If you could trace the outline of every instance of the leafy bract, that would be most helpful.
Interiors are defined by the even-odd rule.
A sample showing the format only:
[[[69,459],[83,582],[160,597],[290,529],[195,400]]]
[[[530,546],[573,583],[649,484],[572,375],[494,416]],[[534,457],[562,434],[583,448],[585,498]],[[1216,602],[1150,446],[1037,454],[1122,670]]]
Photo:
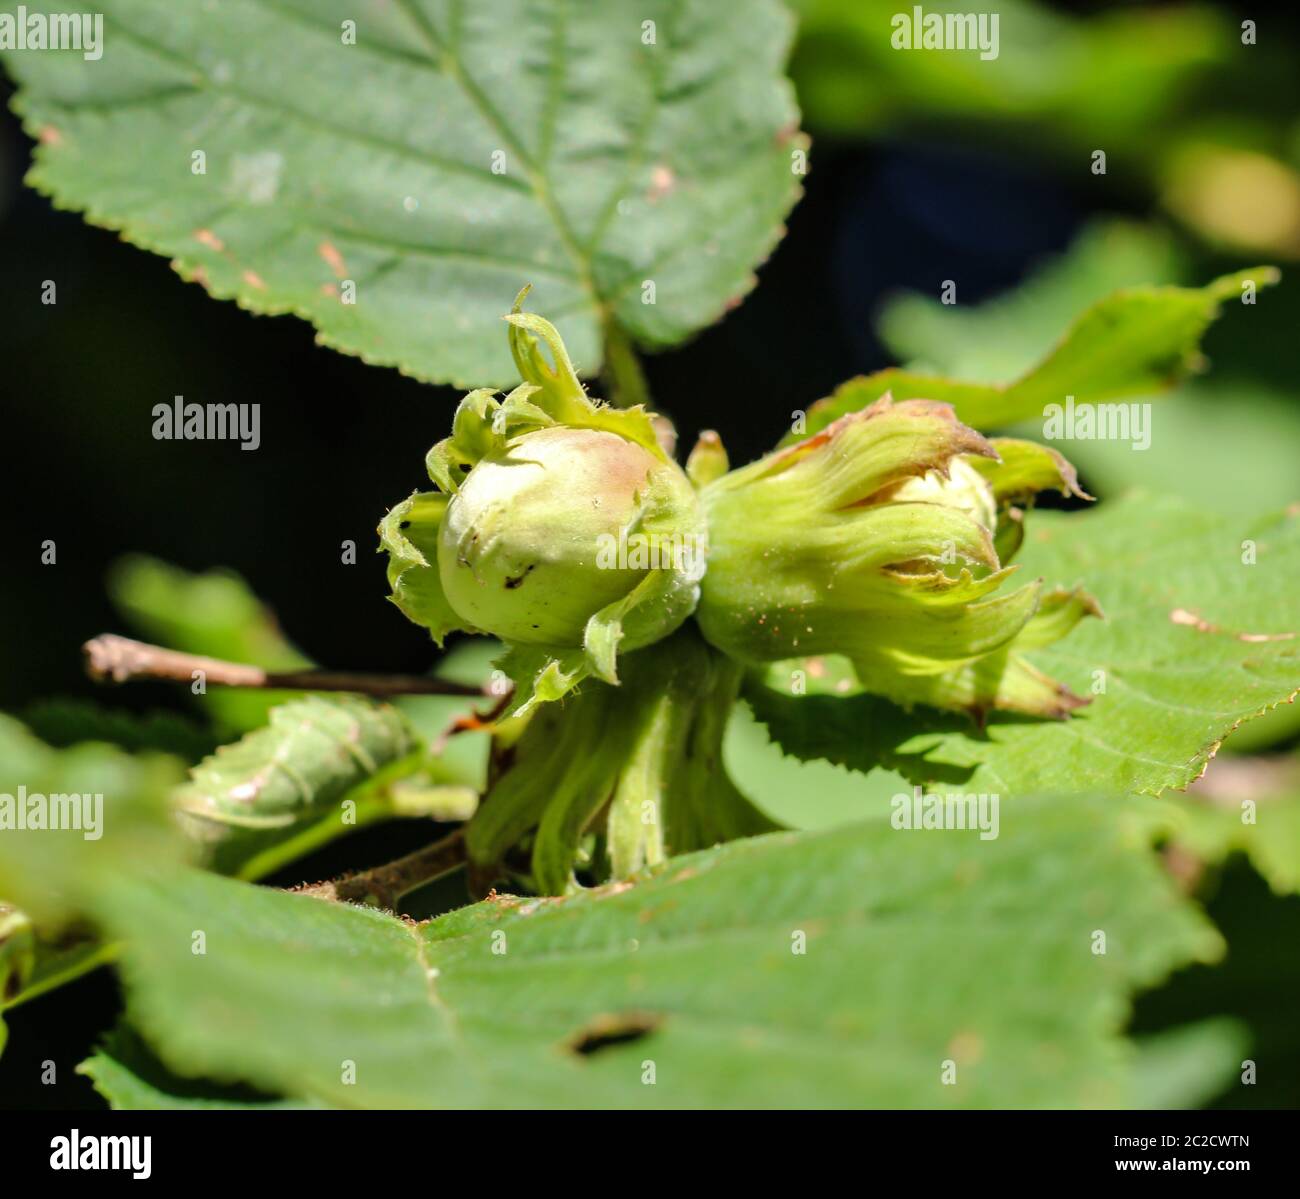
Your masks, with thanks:
[[[1134,496],[1084,514],[1037,513],[1024,543],[1023,569],[1057,582],[1087,581],[1107,619],[1082,622],[1067,641],[1027,653],[1033,663],[1093,702],[1059,725],[994,717],[982,731],[961,717],[918,706],[911,714],[872,695],[793,695],[789,664],[771,670],[767,684],[749,688],[749,701],[786,751],[804,758],[822,758],[861,770],[885,766],[918,783],[944,781],[1014,796],[1038,790],[1158,793],[1190,784],[1234,728],[1300,692],[1300,602],[1289,582],[1300,574],[1300,512],[1248,524],[1203,513],[1177,502]]]
[[[1245,283],[1259,288],[1278,281],[1276,268],[1258,267],[1222,277],[1200,288],[1150,286],[1121,289],[1090,306],[1071,326],[1059,343],[1029,370],[1009,381],[993,383],[970,382],[907,368],[890,368],[844,382],[831,396],[811,406],[803,433],[787,437],[788,442],[816,433],[847,413],[856,412],[889,391],[895,399],[921,398],[951,403],[961,421],[978,428],[998,427],[1044,415],[1048,404],[1062,405],[1069,395],[1079,404],[1091,404],[1165,391],[1200,365],[1199,341],[1225,301],[1243,296]]]
[[[447,601],[438,573],[437,554],[438,532],[444,518],[448,500],[446,495],[430,492],[415,492],[391,509],[379,525],[380,551],[389,553],[387,573],[391,593],[390,600],[409,620],[427,629],[440,646],[448,633],[462,628],[464,623]]]
[[[114,878],[103,896],[108,928],[129,938],[122,962],[131,1021],[175,1074],[250,1083],[265,1091],[340,1106],[849,1106],[1121,1105],[1133,1098],[1129,1049],[1118,1035],[1129,990],[1153,984],[1178,964],[1215,957],[1219,939],[1130,833],[1091,800],[1067,805],[1026,799],[989,842],[970,832],[901,832],[877,821],[813,834],[775,834],[680,858],[653,876],[563,899],[496,898],[416,926],[373,911],[272,891],[192,871]],[[195,930],[204,932],[206,953],[192,953]],[[1096,929],[1106,932],[1106,954],[1094,952]],[[947,1063],[955,1063],[955,1084],[941,1082]]]
[[[487,5],[448,0],[239,0],[180,13],[171,0],[104,0],[104,55],[6,54],[21,89],[14,103],[39,145],[29,182],[54,199],[147,249],[170,256],[182,275],[254,312],[295,314],[313,322],[323,343],[425,379],[462,385],[504,384],[514,376],[498,319],[522,284],[533,283],[540,307],[564,319],[576,359],[587,372],[600,366],[605,325],[613,321],[647,347],[673,344],[712,321],[753,284],[752,270],[771,250],[800,188],[798,113],[782,71],[794,22],[779,0],[734,5],[702,0],[503,0]],[[54,0],[32,0],[31,12],[59,10]]]

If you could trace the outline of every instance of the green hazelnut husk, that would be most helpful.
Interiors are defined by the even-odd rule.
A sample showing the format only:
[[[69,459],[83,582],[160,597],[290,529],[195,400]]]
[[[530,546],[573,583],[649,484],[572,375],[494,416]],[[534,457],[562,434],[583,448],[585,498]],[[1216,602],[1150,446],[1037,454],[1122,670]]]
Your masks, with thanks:
[[[591,615],[628,595],[647,576],[651,556],[632,552],[638,545],[669,547],[703,536],[703,521],[695,494],[680,468],[611,431],[554,426],[524,433],[477,462],[450,501],[439,535],[437,554],[440,581],[447,601],[467,625],[490,632],[508,642],[567,647],[581,646]],[[659,626],[643,631],[642,638],[657,639],[674,631],[690,612],[674,609]]]

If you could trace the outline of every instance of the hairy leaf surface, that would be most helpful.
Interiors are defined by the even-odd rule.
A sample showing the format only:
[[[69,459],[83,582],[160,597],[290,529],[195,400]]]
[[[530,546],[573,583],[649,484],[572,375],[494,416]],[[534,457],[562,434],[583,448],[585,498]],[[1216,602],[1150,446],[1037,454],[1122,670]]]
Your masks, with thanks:
[[[1118,1035],[1128,991],[1155,983],[1176,965],[1217,954],[1218,937],[1102,804],[1025,801],[1006,817],[996,841],[965,832],[902,833],[876,821],[818,833],[777,834],[679,858],[654,877],[560,900],[496,898],[422,924],[193,872],[115,879],[103,897],[109,926],[130,939],[123,961],[132,1020],[176,1073],[252,1083],[265,1091],[344,1106],[565,1105],[880,1105],[1123,1104],[1133,1097],[1129,1050]],[[195,928],[206,930],[206,955],[190,952]],[[1107,932],[1107,954],[1091,950],[1096,929]],[[948,1060],[956,1062],[956,1085],[940,1082]]]

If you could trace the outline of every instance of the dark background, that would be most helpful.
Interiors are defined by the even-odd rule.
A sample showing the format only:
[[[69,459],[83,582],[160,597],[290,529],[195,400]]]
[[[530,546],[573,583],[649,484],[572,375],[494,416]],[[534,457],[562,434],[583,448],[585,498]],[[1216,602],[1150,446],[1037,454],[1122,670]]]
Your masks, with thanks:
[[[176,277],[165,260],[128,246],[21,186],[31,144],[7,112],[0,121],[0,355],[3,369],[0,709],[17,713],[46,696],[105,698],[83,675],[79,645],[101,631],[128,632],[104,596],[107,564],[126,551],[143,551],[190,569],[234,567],[276,611],[289,635],[315,662],[338,668],[423,672],[436,655],[428,638],[385,601],[384,560],[368,552],[386,507],[426,482],[424,452],[444,434],[459,393],[418,383],[315,345],[310,327],[294,318],[254,317]],[[736,463],[763,453],[787,428],[791,416],[850,376],[891,362],[871,331],[873,316],[886,296],[904,288],[936,295],[941,279],[956,278],[966,304],[1014,285],[1045,256],[1065,248],[1087,218],[1101,211],[1146,216],[1150,198],[1117,182],[1101,190],[1086,176],[1070,181],[1008,149],[981,149],[977,140],[914,137],[871,144],[819,139],[804,197],[754,293],[736,310],[683,348],[645,360],[652,395],[675,419],[685,448],[702,426],[718,428]],[[1300,1066],[1293,1006],[1300,966],[1278,947],[1300,944],[1300,900],[1274,900],[1249,869],[1237,863],[1211,891],[1211,914],[1233,944],[1227,968],[1189,970],[1139,1004],[1135,1027],[1147,1031],[1210,1015],[1237,1014],[1253,1027],[1260,1057],[1291,1065],[1290,1077],[1264,1076],[1256,1088],[1232,1088],[1231,1103],[1294,1104]],[[0,1106],[74,1106],[99,1101],[72,1069],[109,1025],[117,984],[103,971],[7,1015],[11,1041],[0,1063]],[[196,401],[260,402],[262,447],[246,454],[233,442],[157,442],[151,437],[152,407],[178,393]],[[1294,351],[1296,312],[1279,307],[1244,348],[1235,332],[1213,331],[1207,347],[1216,364],[1249,355],[1266,375],[1284,373],[1279,347]],[[112,703],[138,710],[185,707],[185,698],[162,686],[143,685],[112,693]],[[380,830],[350,843],[348,862],[356,866],[359,842],[379,861],[399,834]],[[1196,279],[1239,263],[1196,250]],[[39,1063],[57,1061],[61,1086],[39,1086]],[[358,543],[359,564],[343,566],[338,546],[347,537]],[[58,566],[39,565],[41,541],[57,541]],[[39,303],[44,279],[57,281],[58,304]],[[325,856],[317,864],[321,877],[343,867]]]

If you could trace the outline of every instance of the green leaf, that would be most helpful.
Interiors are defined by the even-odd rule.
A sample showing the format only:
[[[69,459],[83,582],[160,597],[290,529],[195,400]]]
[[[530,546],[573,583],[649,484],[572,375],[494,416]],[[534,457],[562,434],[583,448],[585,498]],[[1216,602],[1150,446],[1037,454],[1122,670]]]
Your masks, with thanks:
[[[652,877],[563,899],[497,898],[416,926],[381,913],[258,888],[198,872],[118,877],[105,897],[110,927],[130,938],[123,960],[130,1017],[172,1071],[341,1106],[892,1106],[1125,1105],[1135,1097],[1130,1050],[1118,1034],[1130,990],[1155,984],[1174,967],[1220,953],[1219,938],[1103,803],[1024,800],[993,842],[960,832],[900,833],[878,822],[812,834],[777,834],[680,858]],[[958,1064],[955,1086],[939,1081],[948,1060]],[[195,929],[205,932],[206,954],[191,952]],[[1092,952],[1097,929],[1107,933],[1107,953]]]
[[[800,189],[791,154],[806,149],[791,88],[781,75],[794,23],[778,0],[729,5],[703,0],[501,0],[490,5],[441,0],[233,0],[179,17],[170,0],[104,0],[104,57],[92,63],[70,54],[11,54],[5,60],[21,87],[14,104],[39,145],[29,182],[56,202],[173,261],[179,274],[255,312],[295,314],[313,322],[322,343],[422,378],[464,386],[507,383],[515,377],[499,320],[523,284],[534,284],[536,306],[562,321],[576,360],[588,373],[599,368],[606,322],[615,322],[647,347],[671,345],[711,322],[753,285],[753,268],[771,251]],[[32,0],[30,12],[59,10],[54,0]],[[206,155],[206,174],[192,170],[197,151]]]
[[[102,882],[112,875],[142,870],[183,855],[183,843],[171,821],[166,794],[180,780],[181,764],[175,759],[156,754],[134,756],[107,745],[87,743],[59,751],[46,746],[13,719],[0,715],[0,897],[28,913],[40,934],[58,932],[91,909]]]
[[[282,634],[273,614],[235,573],[218,569],[197,575],[144,555],[131,555],[117,561],[109,573],[108,590],[113,603],[136,630],[152,641],[186,652],[255,665],[274,671],[300,670],[312,665]],[[264,725],[272,708],[298,693],[214,687],[204,694],[201,700],[223,726],[238,732]]]
[[[1033,0],[1004,0],[995,11],[1000,17],[997,55],[899,50],[893,46],[891,19],[896,13],[910,19],[913,7],[888,0],[790,0],[800,19],[800,39],[791,68],[811,130],[841,137],[884,136],[944,136],[959,146],[975,139],[984,150],[997,145],[1021,162],[1031,153],[1066,164],[1087,163],[1093,149],[1106,147],[1111,173],[1125,179],[1158,178],[1169,150],[1204,132],[1208,120],[1201,99],[1212,104],[1212,88],[1197,92],[1198,105],[1189,107],[1186,97],[1207,68],[1228,66],[1238,34],[1228,12],[1208,5],[1114,7],[1079,15]],[[1241,138],[1245,116],[1237,104],[1227,128]],[[924,13],[954,11],[952,5],[926,5]]]
[[[83,741],[106,742],[131,752],[155,749],[193,762],[214,751],[217,743],[214,735],[191,719],[169,711],[157,711],[142,715],[79,699],[51,698],[36,701],[22,711],[22,722],[41,740],[54,747],[67,747]]]
[[[895,399],[923,398],[952,404],[960,420],[977,428],[1001,427],[1018,421],[1043,417],[1048,404],[1063,404],[1068,394],[1079,404],[1095,404],[1127,397],[1145,396],[1166,390],[1200,366],[1199,341],[1225,301],[1240,296],[1242,284],[1248,281],[1261,288],[1276,282],[1280,276],[1274,267],[1258,267],[1221,277],[1201,288],[1166,286],[1134,287],[1117,291],[1089,307],[1068,330],[1059,344],[1027,372],[1008,382],[989,383],[968,382],[905,368],[890,368],[843,383],[829,398],[817,402],[808,410],[805,433],[786,437],[787,444],[818,432],[843,415],[861,409],[889,391]]]
[[[1136,1107],[1158,1110],[1189,1110],[1208,1104],[1238,1077],[1242,1060],[1249,1052],[1250,1040],[1248,1030],[1237,1021],[1220,1017],[1173,1029],[1139,1040],[1135,1069],[1137,1092]]]
[[[113,960],[117,947],[89,937],[73,935],[67,938],[51,940],[37,939],[35,946],[35,960],[30,973],[15,992],[7,994],[0,1002],[0,1012],[30,1001],[49,991],[56,989]]]
[[[271,710],[269,724],[220,749],[193,769],[189,781],[173,793],[172,801],[186,831],[204,846],[206,864],[217,871],[254,879],[335,838],[377,821],[403,815],[451,819],[467,819],[477,805],[477,793],[427,749],[399,708],[355,696],[308,696]]]
[[[963,718],[920,706],[911,713],[870,695],[789,695],[789,664],[772,668],[769,686],[750,687],[746,697],[786,751],[802,758],[822,758],[863,771],[882,765],[919,784],[944,781],[1014,797],[1037,790],[1158,793],[1192,783],[1233,729],[1300,692],[1300,598],[1289,582],[1300,574],[1300,512],[1246,525],[1230,518],[1205,514],[1176,502],[1135,495],[1083,514],[1037,513],[1025,540],[1023,569],[1054,581],[1083,582],[1096,596],[1107,619],[1082,622],[1065,642],[1026,653],[1035,666],[1093,701],[1066,721],[1048,723],[996,717],[982,731]],[[1245,565],[1243,545],[1253,542],[1256,562]]]
[[[994,383],[1026,373],[1053,347],[1078,313],[1120,289],[1180,282],[1181,269],[1170,236],[1150,226],[1112,220],[1089,225],[1062,255],[1037,269],[1025,282],[1009,291],[973,306],[965,303],[947,304],[923,294],[905,293],[890,301],[879,317],[878,333],[891,351],[913,369],[973,382]]]
[[[112,1033],[103,1046],[77,1067],[77,1072],[89,1078],[97,1092],[116,1110],[192,1110],[233,1109],[258,1111],[273,1110],[320,1109],[321,1104],[258,1097],[244,1089],[235,1091],[177,1078],[166,1071],[129,1028],[119,1028]]]
[[[761,810],[787,828],[820,829],[859,820],[873,813],[888,819],[890,796],[909,789],[903,776],[879,767],[866,776],[823,760],[801,760],[786,755],[745,703],[733,707],[724,745],[725,770],[742,792]]]
[[[56,929],[52,936],[46,936],[37,930],[28,914],[0,898],[0,1016],[7,1011],[77,978],[112,959],[115,949],[87,935],[85,930],[68,932]],[[5,1022],[0,1018],[0,1053],[8,1040]]]
[[[254,880],[342,835],[378,821],[404,817],[456,822],[470,818],[486,785],[489,733],[449,729],[491,701],[470,696],[404,695],[390,704],[350,695],[312,694],[271,710],[269,724],[224,747],[193,770],[191,780],[173,794],[173,804],[188,816],[187,830],[209,844],[208,866],[220,872]],[[490,658],[501,650],[497,642],[477,638],[456,647],[439,662],[435,676],[468,685],[487,686],[491,680]]]
[[[37,954],[35,930],[28,914],[0,899],[0,1011],[15,1001],[25,990],[35,967]],[[0,1020],[0,1050],[2,1050],[8,1035],[4,1025]]]
[[[281,829],[318,815],[341,800],[350,790],[398,760],[419,753],[412,728],[396,708],[355,696],[308,696],[273,709],[267,726],[221,748],[194,768],[189,782],[174,794],[179,809],[198,821],[257,829]]]
[[[150,871],[185,854],[185,845],[170,821],[166,797],[181,775],[181,762],[158,754],[133,756],[106,744],[86,743],[67,749],[52,749],[9,716],[0,715],[0,1011],[14,1007],[81,975],[110,959],[112,948],[87,936],[84,920],[97,916],[96,905],[106,879],[135,870]],[[0,1050],[7,1033],[0,1020]]]
[[[1241,379],[1213,376],[1188,382],[1167,402],[1154,407],[1150,416],[1150,446],[1137,453],[1130,442],[1108,438],[1057,443],[1099,496],[1113,496],[1136,487],[1182,499],[1227,515],[1245,517],[1281,507],[1300,498],[1295,449],[1300,443],[1300,406],[1290,394]],[[1026,436],[1042,437],[1043,421],[1026,424]]]
[[[275,1100],[249,1101],[186,1095],[169,1092],[139,1076],[108,1052],[99,1051],[78,1066],[76,1072],[89,1078],[97,1092],[116,1110],[198,1110],[231,1109],[257,1111],[318,1109],[323,1105],[309,1101]]]

